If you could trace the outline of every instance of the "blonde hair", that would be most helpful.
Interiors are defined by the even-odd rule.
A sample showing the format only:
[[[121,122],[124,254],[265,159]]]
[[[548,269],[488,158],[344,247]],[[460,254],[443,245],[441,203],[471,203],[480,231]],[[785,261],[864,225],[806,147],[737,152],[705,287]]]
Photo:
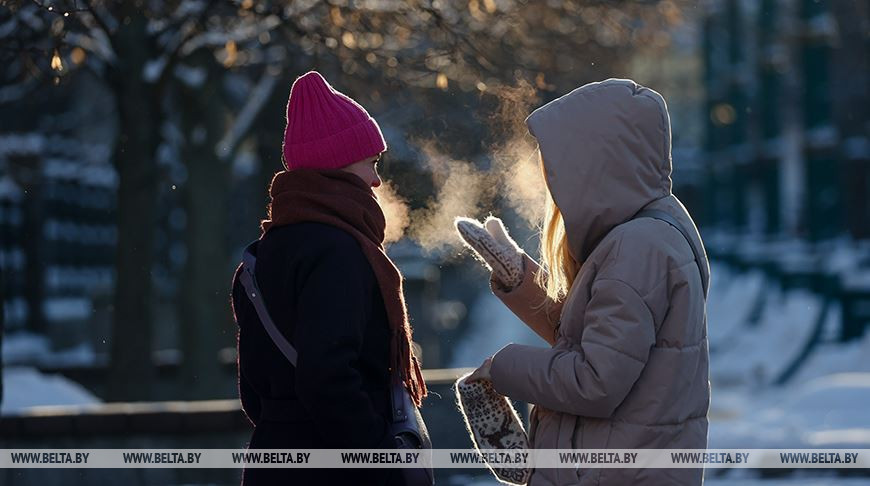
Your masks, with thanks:
[[[580,265],[570,254],[563,216],[548,190],[547,194],[546,211],[541,229],[540,246],[541,266],[545,271],[538,273],[536,277],[538,283],[546,292],[547,297],[557,302],[565,298],[579,271]]]

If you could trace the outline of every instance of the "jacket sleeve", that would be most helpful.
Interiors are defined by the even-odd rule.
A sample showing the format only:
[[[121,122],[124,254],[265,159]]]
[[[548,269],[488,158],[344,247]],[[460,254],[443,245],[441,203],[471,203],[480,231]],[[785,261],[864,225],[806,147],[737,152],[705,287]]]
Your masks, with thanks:
[[[315,421],[322,436],[335,443],[335,447],[360,448],[394,448],[394,442],[388,433],[388,425],[384,416],[377,412],[369,397],[362,387],[363,380],[356,366],[362,350],[364,331],[370,317],[374,277],[367,261],[358,246],[320,253],[302,284],[294,340],[298,354],[296,370],[296,390],[299,400]]]
[[[237,360],[237,369],[238,389],[243,412],[252,425],[256,425],[261,414],[261,403],[258,395],[249,382],[242,369],[239,362]],[[242,265],[239,265],[234,274],[231,286],[231,308],[235,322],[238,324],[240,311],[239,304],[242,300],[247,299],[240,280],[240,274],[242,270]],[[241,328],[237,326],[236,342],[239,343]]]
[[[261,405],[260,400],[256,392],[250,384],[244,374],[239,372],[238,376],[239,384],[239,391],[243,412],[252,425],[256,426],[259,421],[259,418],[261,414]]]
[[[584,318],[584,328],[580,344],[572,349],[548,349],[512,344],[505,346],[493,358],[491,372],[494,387],[502,394],[558,411],[583,416],[606,418],[610,416],[625,398],[644,368],[655,339],[654,318],[642,297],[627,283],[614,279],[600,278],[594,282]]]
[[[550,344],[555,343],[555,334],[563,303],[554,301],[547,296],[545,290],[540,287],[536,281],[537,274],[542,271],[541,267],[532,259],[524,253],[524,276],[520,285],[508,292],[503,291],[493,284],[491,288],[493,293],[519,318],[530,328]]]

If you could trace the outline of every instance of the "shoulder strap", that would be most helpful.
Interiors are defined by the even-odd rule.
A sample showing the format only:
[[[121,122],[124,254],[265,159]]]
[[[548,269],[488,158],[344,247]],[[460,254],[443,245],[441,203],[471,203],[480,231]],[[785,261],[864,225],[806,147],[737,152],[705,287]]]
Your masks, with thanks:
[[[694,255],[694,258],[700,274],[705,298],[708,292],[709,281],[704,278],[704,273],[702,267],[702,259],[700,253],[684,228],[672,215],[664,211],[655,209],[647,209],[641,211],[635,215],[634,219],[639,218],[646,217],[660,220],[668,223],[680,232],[687,241]]]
[[[256,281],[255,274],[256,258],[250,248],[258,242],[254,242],[246,248],[243,255],[242,268],[240,278],[248,297],[252,303],[262,324],[273,341],[280,350],[295,368],[297,360],[297,353],[295,349],[280,332],[271,318],[266,308],[260,291]]]
[[[266,308],[255,277],[256,258],[251,249],[256,246],[259,241],[255,241],[248,246],[243,253],[242,268],[240,279],[248,297],[252,303],[262,324],[273,341],[282,353],[295,368],[297,361],[297,351],[280,332],[274,323]],[[392,418],[393,422],[401,422],[407,419],[409,411],[413,409],[410,399],[404,386],[398,379],[395,372],[391,378],[391,390]]]

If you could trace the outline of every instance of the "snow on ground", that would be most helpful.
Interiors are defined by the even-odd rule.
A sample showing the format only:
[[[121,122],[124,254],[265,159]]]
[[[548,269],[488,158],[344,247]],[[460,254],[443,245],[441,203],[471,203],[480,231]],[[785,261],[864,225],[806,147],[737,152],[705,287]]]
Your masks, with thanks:
[[[764,310],[758,323],[750,328],[744,324],[725,349],[718,347],[719,352],[711,353],[711,380],[715,383],[726,385],[761,385],[768,384],[777,379],[800,354],[812,337],[823,306],[822,299],[809,291],[801,290],[781,291],[776,288],[769,288]]]
[[[711,413],[708,446],[714,449],[771,448],[870,448],[870,423],[867,406],[870,401],[870,373],[849,372],[823,376],[805,383],[797,383],[784,387],[766,388],[753,393],[743,392],[741,407],[731,414],[715,416]],[[734,398],[740,397],[740,393],[735,391]],[[714,389],[714,404],[717,395]]]
[[[812,351],[807,360],[791,381],[800,383],[810,379],[841,372],[854,371],[870,372],[870,331],[862,339],[844,343],[835,342],[822,344]],[[839,308],[836,313],[839,314]]]
[[[0,415],[19,413],[29,407],[51,405],[77,405],[101,403],[101,400],[80,385],[60,375],[53,375],[42,374],[35,368],[19,366],[5,366],[3,370],[3,399],[0,405]]]
[[[766,293],[764,307],[756,326],[741,324],[730,339],[716,343],[723,335],[710,332],[712,401],[711,400],[709,446],[713,448],[816,447],[854,446],[865,447],[870,443],[870,412],[865,408],[870,399],[870,375],[865,375],[860,386],[843,382],[844,377],[857,376],[854,372],[870,371],[870,337],[851,343],[832,342],[841,319],[841,308],[835,304],[830,305],[824,317],[822,343],[813,348],[794,376],[784,386],[772,386],[772,382],[797,358],[812,337],[824,306],[821,297],[803,290],[782,291],[771,283],[757,290]],[[729,275],[726,289],[746,287],[752,279],[751,274]],[[718,305],[708,305],[709,322],[715,323],[729,308],[722,302]],[[713,287],[710,302],[720,299],[718,295]]]
[[[725,266],[713,264],[711,270],[711,276],[710,297],[707,304],[708,326],[708,335],[712,349],[721,346],[725,346],[739,334],[742,327],[748,320],[758,297],[766,284],[763,274],[759,271],[753,271],[743,275],[736,274]]]

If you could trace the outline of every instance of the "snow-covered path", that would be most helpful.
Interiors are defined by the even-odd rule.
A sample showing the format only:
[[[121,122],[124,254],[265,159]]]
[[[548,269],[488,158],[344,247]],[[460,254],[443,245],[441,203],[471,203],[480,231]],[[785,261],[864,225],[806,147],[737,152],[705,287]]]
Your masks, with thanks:
[[[101,404],[101,400],[77,383],[59,375],[49,375],[40,373],[37,369],[31,367],[15,366],[3,367],[3,377],[4,395],[0,415],[13,414],[34,406]]]

